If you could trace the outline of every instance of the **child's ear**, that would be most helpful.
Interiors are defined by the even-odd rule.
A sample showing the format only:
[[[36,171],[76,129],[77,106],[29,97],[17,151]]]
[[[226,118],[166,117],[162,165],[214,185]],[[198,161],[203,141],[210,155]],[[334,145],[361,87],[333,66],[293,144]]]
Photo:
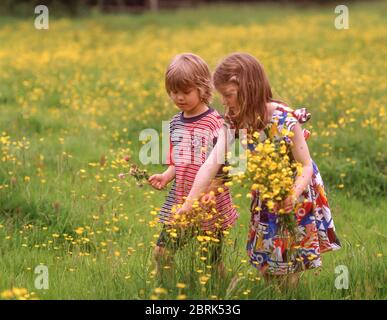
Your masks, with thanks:
[[[201,102],[204,102],[204,94],[203,89],[199,87],[197,90],[198,90],[199,98]]]

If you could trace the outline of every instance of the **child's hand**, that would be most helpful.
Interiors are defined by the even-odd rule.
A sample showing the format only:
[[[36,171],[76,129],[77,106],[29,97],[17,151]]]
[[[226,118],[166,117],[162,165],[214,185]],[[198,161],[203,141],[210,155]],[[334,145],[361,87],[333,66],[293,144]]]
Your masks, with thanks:
[[[290,195],[282,202],[282,206],[281,207],[285,212],[289,212],[293,211],[294,208],[296,204],[297,199],[294,195]]]
[[[177,210],[176,215],[180,215],[187,214],[192,210],[192,203],[185,201],[181,207]]]
[[[214,190],[209,192],[203,195],[201,199],[201,203],[205,205],[215,204],[216,202],[216,198]]]
[[[216,190],[224,185],[223,184],[221,180],[215,178],[211,183],[206,192],[200,199],[201,204],[205,206],[210,206],[214,204],[216,204],[216,194],[215,190]]]
[[[152,175],[148,180],[152,187],[158,190],[160,190],[164,188],[168,183],[169,182],[166,176],[162,174],[154,174],[156,175]]]

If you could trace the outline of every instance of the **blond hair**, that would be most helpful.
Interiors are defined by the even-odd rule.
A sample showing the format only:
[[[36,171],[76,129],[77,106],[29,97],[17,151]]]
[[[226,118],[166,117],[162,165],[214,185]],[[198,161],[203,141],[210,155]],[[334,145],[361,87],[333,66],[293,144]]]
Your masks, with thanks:
[[[165,87],[168,94],[174,91],[186,91],[191,88],[197,88],[199,91],[200,98],[203,103],[208,104],[211,102],[212,94],[212,89],[211,74],[205,61],[200,57],[191,53],[183,53],[174,57],[169,65],[165,74]]]
[[[218,88],[222,85],[231,84],[236,84],[238,87],[238,93],[237,97],[239,106],[237,110],[226,110],[226,119],[230,120],[236,129],[248,129],[248,131],[259,130],[263,129],[269,120],[268,117],[267,103],[273,101],[271,88],[263,67],[258,60],[249,54],[245,53],[233,53],[222,60],[215,70],[213,78],[215,87]]]

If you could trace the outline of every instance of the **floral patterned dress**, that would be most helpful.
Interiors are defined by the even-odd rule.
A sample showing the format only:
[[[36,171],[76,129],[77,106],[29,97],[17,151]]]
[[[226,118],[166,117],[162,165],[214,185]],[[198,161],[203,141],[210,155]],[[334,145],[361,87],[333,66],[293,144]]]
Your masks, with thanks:
[[[260,198],[258,193],[253,194],[251,206],[251,218],[247,245],[247,249],[251,264],[263,272],[274,275],[281,275],[298,272],[308,269],[316,268],[321,266],[321,254],[328,251],[341,249],[341,245],[336,235],[332,216],[324,189],[324,185],[317,165],[313,162],[313,175],[310,183],[298,199],[295,208],[295,218],[297,222],[296,243],[291,249],[286,239],[279,234],[278,215],[270,211]],[[291,131],[297,122],[303,123],[309,120],[310,115],[305,108],[294,110],[281,104],[277,104],[269,128],[275,121],[280,133],[283,128]],[[304,129],[304,136],[306,140],[309,136],[310,132]],[[286,143],[291,143],[288,136],[283,137]],[[259,211],[254,210],[258,205],[262,209]],[[263,141],[266,136],[262,135]]]

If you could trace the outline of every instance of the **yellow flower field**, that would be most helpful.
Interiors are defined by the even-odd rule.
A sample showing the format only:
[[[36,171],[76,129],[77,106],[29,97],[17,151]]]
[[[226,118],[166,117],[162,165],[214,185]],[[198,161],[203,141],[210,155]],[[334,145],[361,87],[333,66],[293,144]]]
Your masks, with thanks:
[[[204,8],[139,15],[93,15],[77,18],[50,18],[50,30],[35,30],[32,19],[0,17],[0,271],[1,299],[343,299],[386,299],[386,265],[386,131],[386,64],[387,48],[385,3],[350,4],[350,29],[337,31],[334,26],[334,6],[304,8],[267,6]],[[233,51],[246,51],[257,57],[264,64],[276,96],[294,107],[306,106],[313,115],[307,126],[312,133],[307,143],[323,175],[337,231],[344,249],[323,256],[323,267],[318,274],[305,272],[297,291],[279,293],[275,286],[268,286],[254,268],[248,265],[245,249],[249,218],[249,200],[243,187],[233,185],[233,195],[241,218],[227,236],[224,254],[227,272],[224,280],[214,275],[197,252],[197,244],[190,244],[176,255],[173,280],[162,284],[156,279],[152,261],[152,251],[161,228],[154,220],[167,192],[159,192],[146,185],[140,188],[132,178],[118,179],[119,173],[130,171],[130,163],[136,163],[151,173],[161,172],[163,165],[142,165],[137,157],[144,142],[138,141],[141,129],[154,128],[161,134],[162,121],[168,121],[178,110],[170,101],[164,89],[164,72],[172,56],[182,52],[193,52],[203,57],[213,70],[220,58]],[[335,287],[335,267],[345,265],[349,273],[349,288],[340,290]],[[37,287],[35,268],[41,265],[48,267],[49,285],[47,289]],[[218,95],[212,105],[223,112]]]

